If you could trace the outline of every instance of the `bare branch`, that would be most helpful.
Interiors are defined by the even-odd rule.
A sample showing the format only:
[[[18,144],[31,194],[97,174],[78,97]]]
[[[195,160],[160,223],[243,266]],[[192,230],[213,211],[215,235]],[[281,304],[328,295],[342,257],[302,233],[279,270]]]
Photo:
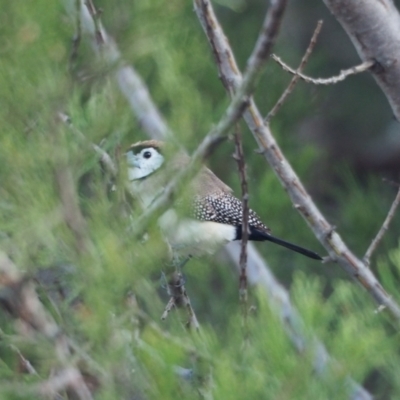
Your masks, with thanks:
[[[368,248],[363,258],[363,262],[369,266],[371,257],[373,253],[376,249],[381,241],[384,235],[388,229],[391,222],[400,203],[400,187],[396,196],[384,221],[382,226]]]
[[[293,90],[300,78],[299,73],[301,73],[307,63],[310,56],[315,46],[320,32],[322,27],[323,21],[322,20],[318,21],[318,22],[306,51],[301,61],[299,66],[296,71],[296,74],[292,77],[291,81],[286,89],[277,102],[268,114],[264,120],[265,124],[269,124],[270,120],[275,116]]]
[[[349,76],[361,73],[371,69],[375,65],[375,61],[368,60],[357,66],[344,70],[340,71],[339,75],[328,78],[312,78],[305,75],[298,71],[293,69],[282,61],[281,58],[273,54],[270,56],[281,66],[283,70],[290,73],[308,83],[316,85],[328,85],[335,84],[344,80]]]
[[[75,0],[76,18],[75,17],[76,28],[76,32],[73,38],[72,48],[69,61],[69,65],[70,69],[74,66],[74,62],[77,60],[79,46],[81,42],[82,34],[81,19],[79,15],[80,5],[81,0]]]
[[[20,362],[24,370],[24,372],[26,372],[31,375],[34,375],[39,376],[35,368],[34,368],[29,360],[25,358],[21,352],[15,345],[11,344],[9,347],[17,354]]]
[[[175,306],[175,301],[174,297],[170,297],[170,298],[166,306],[165,307],[164,311],[161,317],[161,320],[165,321],[171,311]]]
[[[246,171],[243,148],[240,131],[238,125],[234,136],[235,140],[235,153],[234,157],[237,161],[239,174],[241,183],[242,195],[242,207],[243,211],[242,218],[242,227],[241,248],[239,264],[240,264],[239,285],[239,294],[242,305],[244,320],[246,320],[247,314],[247,274],[246,270],[247,262],[247,249],[249,229],[248,225],[249,213],[249,204],[248,200],[249,198]]]
[[[168,292],[171,297],[169,301],[166,306],[165,310],[162,315],[161,319],[164,320],[166,319],[170,311],[175,307],[184,307],[188,314],[189,318],[186,325],[187,329],[196,329],[197,331],[200,329],[200,325],[198,321],[194,310],[192,306],[191,307],[191,302],[184,285],[184,278],[180,272],[173,272],[171,279],[168,283]]]
[[[369,268],[349,250],[341,238],[333,229],[314,203],[291,166],[283,155],[270,130],[264,123],[261,115],[253,99],[250,99],[250,105],[243,115],[245,120],[259,147],[260,151],[274,170],[281,183],[289,195],[294,206],[304,218],[316,236],[328,251],[332,259],[338,262],[349,275],[363,286],[379,305],[384,304],[396,319],[400,319],[400,307],[384,289]],[[223,59],[217,58],[216,61],[220,75],[224,77],[222,81],[230,83],[232,91],[236,91],[241,82],[241,75],[237,66],[233,53],[213,11],[211,3],[207,0],[195,0],[195,8],[214,53],[224,55]]]
[[[254,89],[254,85],[262,71],[262,67],[266,62],[276,38],[287,2],[287,0],[277,0],[272,3],[267,12],[261,31],[251,55],[248,61],[246,70],[242,80],[235,82],[229,82],[227,73],[221,73],[221,79],[229,93],[240,98],[251,93]],[[215,38],[217,43],[211,43],[215,59],[220,69],[224,68],[225,64],[229,61],[230,55],[220,51],[221,46],[226,39],[219,24],[213,25],[214,20],[207,17],[211,15],[208,10],[212,5],[206,0],[194,0],[195,9],[205,32],[208,34],[216,33]],[[228,77],[236,79],[240,73],[235,63],[230,67],[235,69],[235,74]],[[232,83],[237,90],[232,91]]]

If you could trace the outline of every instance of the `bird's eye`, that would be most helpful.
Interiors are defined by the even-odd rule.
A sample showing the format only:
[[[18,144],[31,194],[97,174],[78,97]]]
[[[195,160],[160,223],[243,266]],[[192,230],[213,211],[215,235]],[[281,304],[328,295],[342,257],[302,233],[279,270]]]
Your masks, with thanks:
[[[147,159],[151,158],[152,155],[150,151],[146,151],[145,153],[144,151],[143,157]]]

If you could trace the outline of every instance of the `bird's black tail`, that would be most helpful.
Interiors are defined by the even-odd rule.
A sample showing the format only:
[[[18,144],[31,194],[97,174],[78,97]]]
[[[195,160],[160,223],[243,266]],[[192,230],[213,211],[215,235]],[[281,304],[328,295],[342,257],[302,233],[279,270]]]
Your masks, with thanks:
[[[266,232],[261,231],[250,226],[249,238],[248,239],[252,241],[269,241],[284,247],[308,257],[317,260],[322,260],[322,257],[316,253],[312,251],[291,243],[281,239],[273,236]],[[241,239],[241,226],[237,231],[237,235],[236,239]]]
[[[284,247],[308,257],[317,260],[322,260],[322,257],[316,253],[312,251],[291,243],[278,238],[268,234],[265,234],[264,239],[265,240],[272,242]]]

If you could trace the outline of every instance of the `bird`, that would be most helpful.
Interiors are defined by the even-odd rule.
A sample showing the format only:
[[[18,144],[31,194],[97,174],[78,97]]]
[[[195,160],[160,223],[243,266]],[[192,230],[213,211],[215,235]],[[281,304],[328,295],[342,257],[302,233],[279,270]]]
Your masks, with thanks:
[[[202,166],[200,170],[184,189],[182,194],[167,211],[162,214],[158,221],[161,230],[175,258],[185,260],[192,258],[214,253],[230,241],[241,240],[243,235],[242,226],[243,205],[241,200],[234,196],[232,189],[216,176],[209,168]],[[187,166],[190,160],[189,156],[182,152],[173,153],[168,150],[167,143],[159,140],[147,140],[137,142],[131,145],[126,152],[128,186],[133,196],[138,199],[144,209],[150,206],[155,199],[162,194],[165,187],[176,173]],[[274,236],[255,211],[249,208],[248,221],[248,241],[268,241],[276,244],[315,260],[322,260],[321,256],[312,251]]]

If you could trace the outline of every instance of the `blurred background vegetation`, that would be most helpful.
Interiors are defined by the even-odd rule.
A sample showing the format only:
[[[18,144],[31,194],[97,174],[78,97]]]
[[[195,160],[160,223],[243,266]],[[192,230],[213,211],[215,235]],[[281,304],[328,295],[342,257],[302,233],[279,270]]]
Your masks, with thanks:
[[[311,337],[314,331],[338,363],[317,377],[313,368],[313,350],[300,354],[295,350],[261,290],[251,288],[250,302],[257,309],[249,318],[246,336],[242,328],[238,298],[238,280],[233,268],[220,257],[191,261],[185,269],[188,290],[203,333],[188,335],[182,324],[186,316],[174,311],[164,323],[159,320],[168,298],[159,281],[166,251],[154,222],[149,228],[149,239],[145,244],[129,236],[130,212],[137,216],[141,212],[125,198],[121,189],[112,192],[96,155],[83,139],[56,117],[58,112],[66,112],[88,141],[99,144],[114,157],[129,144],[147,137],[113,80],[113,74],[96,59],[87,41],[81,40],[76,61],[70,61],[75,26],[61,2],[0,0],[0,122],[0,249],[8,254],[25,274],[39,278],[41,298],[64,332],[76,341],[108,377],[101,380],[94,397],[101,399],[184,398],[249,399],[340,399],[349,397],[348,376],[365,386],[377,399],[400,398],[400,349],[397,328],[385,313],[373,313],[377,305],[335,265],[317,263],[269,244],[257,245],[275,274],[288,289]],[[330,87],[316,87],[300,83],[271,125],[276,138],[320,208],[356,254],[362,256],[382,223],[397,190],[382,181],[382,177],[398,181],[400,161],[400,133],[385,97],[367,73]],[[189,0],[96,1],[104,26],[116,42],[126,62],[135,66],[148,86],[152,97],[177,137],[191,152],[223,113],[229,101],[217,73],[210,49]],[[299,63],[319,18],[324,20],[323,30],[305,73],[326,78],[360,62],[347,36],[320,1],[290,2],[274,52],[294,67]],[[37,336],[23,337],[7,313],[0,311],[0,399],[38,398],[29,389],[31,384],[42,381],[59,368],[52,344]],[[244,123],[242,127],[249,180],[250,204],[278,236],[325,254],[290,202],[268,165],[254,152],[255,144]],[[265,15],[265,1],[222,0],[213,3],[240,65],[244,69]],[[57,173],[61,168],[71,172],[92,247],[83,255],[60,210],[60,191]],[[400,253],[398,242],[400,218],[396,217],[370,265],[387,290],[398,300]],[[270,60],[254,97],[266,115],[292,78]],[[240,184],[232,154],[235,146],[230,140],[219,147],[208,161],[213,171],[240,194]],[[17,346],[37,370],[38,376],[24,374],[12,345]],[[183,379],[176,374],[177,366],[193,370],[192,379]],[[83,363],[89,374],[96,375],[89,364]]]

